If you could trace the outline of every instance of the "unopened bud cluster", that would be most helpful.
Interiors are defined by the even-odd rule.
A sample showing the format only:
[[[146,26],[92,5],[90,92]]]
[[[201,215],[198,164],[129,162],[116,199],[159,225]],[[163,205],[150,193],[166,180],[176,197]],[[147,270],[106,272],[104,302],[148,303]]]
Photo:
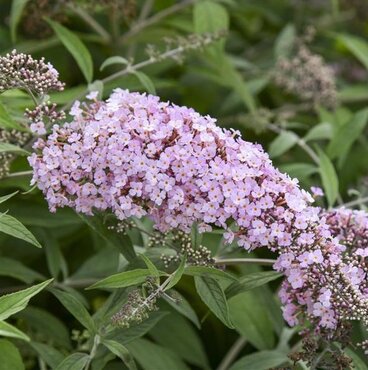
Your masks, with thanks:
[[[38,135],[42,135],[46,134],[46,126],[54,123],[63,121],[66,116],[64,112],[57,110],[57,104],[49,102],[44,102],[38,105],[32,110],[27,108],[25,112],[25,115],[28,119],[30,123],[30,128],[32,132]]]
[[[214,266],[214,260],[209,249],[202,245],[195,247],[193,246],[190,234],[188,234],[180,230],[176,230],[171,233],[156,233],[150,240],[150,246],[165,246],[169,247],[177,253],[173,255],[162,254],[161,258],[166,268],[170,267],[174,263],[179,263],[186,255],[186,262],[188,265],[201,266]]]
[[[122,327],[128,327],[132,324],[141,322],[149,317],[149,313],[153,311],[158,309],[156,304],[157,300],[162,294],[160,287],[158,287],[149,279],[147,279],[146,283],[143,285],[142,290],[136,289],[132,290],[128,295],[127,301],[123,306],[117,313],[113,315],[112,322],[116,325]]]
[[[365,355],[368,355],[368,339],[366,340],[365,340],[358,344],[359,347],[363,349],[361,350],[363,350]]]
[[[12,52],[0,57],[0,93],[7,90],[16,88],[25,89],[39,95],[43,95],[50,91],[60,91],[64,89],[64,84],[59,81],[58,77],[58,73],[50,63],[45,63],[44,58],[37,60],[32,58],[32,56],[22,53],[18,53],[15,49]]]
[[[291,58],[283,58],[279,60],[275,68],[274,75],[274,80],[276,84],[283,88],[288,92],[294,94],[303,100],[322,105],[329,108],[335,107],[337,103],[337,92],[335,79],[333,69],[328,66],[320,55],[313,54],[306,45],[300,45],[298,50],[295,56]]]
[[[109,230],[114,231],[119,234],[126,235],[127,235],[127,231],[128,231],[135,227],[135,226],[134,222],[128,219],[126,220],[120,221],[115,224],[117,225],[109,225],[108,228]]]

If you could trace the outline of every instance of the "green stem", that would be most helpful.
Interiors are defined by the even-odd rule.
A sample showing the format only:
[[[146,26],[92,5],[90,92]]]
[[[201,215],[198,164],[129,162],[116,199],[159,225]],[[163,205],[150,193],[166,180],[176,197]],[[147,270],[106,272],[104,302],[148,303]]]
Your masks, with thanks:
[[[109,42],[111,37],[107,31],[90,15],[83,9],[79,7],[76,7],[74,3],[73,5],[69,4],[68,7],[76,14],[88,24],[91,28],[92,29],[103,38],[106,43],[108,43]]]
[[[329,346],[327,346],[316,358],[313,362],[310,367],[310,370],[317,370],[317,367],[320,362],[323,358],[327,351],[329,351]]]
[[[120,77],[133,72],[147,66],[155,63],[161,60],[170,58],[182,53],[185,50],[183,46],[180,46],[176,48],[168,51],[161,54],[159,58],[150,58],[146,60],[133,65],[129,65],[125,68],[124,69],[113,74],[101,80],[104,83],[110,82]]]
[[[36,107],[40,104],[38,102],[37,99],[33,93],[28,87],[29,86],[26,86],[24,87],[27,92],[31,97]]]
[[[104,83],[110,82],[118,78],[138,70],[155,63],[161,60],[173,57],[180,54],[187,49],[182,46],[176,48],[163,53],[157,58],[150,58],[144,61],[137,63],[133,65],[130,65],[123,69],[117,72],[112,74],[101,80],[103,84]],[[82,98],[89,89],[86,89],[72,101],[69,102],[60,109],[64,111],[70,108],[74,101]]]
[[[246,343],[246,339],[242,337],[239,337],[232,346],[227,353],[221,362],[217,369],[218,370],[227,370],[236,358],[241,350],[242,350]]]
[[[296,143],[300,148],[304,150],[315,163],[315,164],[319,165],[319,158],[317,154],[314,151],[304,140],[299,138],[297,142]],[[269,123],[267,126],[270,130],[276,133],[280,133],[279,134],[285,131],[285,130],[272,123]]]
[[[272,265],[277,261],[273,259],[252,258],[240,258],[220,259],[220,258],[215,260],[215,265],[230,265],[243,264],[252,263],[264,265]]]
[[[3,177],[2,179],[18,177],[27,176],[32,175],[33,171],[19,171],[21,172],[16,172],[8,174],[8,175]]]
[[[339,208],[344,207],[350,207],[360,205],[368,202],[368,197],[364,197],[362,198],[356,199],[356,200],[345,203],[339,206]]]
[[[88,361],[87,362],[84,368],[86,370],[88,370],[92,361],[96,354],[98,346],[100,343],[100,339],[101,339],[99,335],[97,333],[94,338],[93,346],[90,352]]]
[[[194,3],[197,0],[185,0],[183,1],[163,10],[149,18],[137,23],[127,32],[119,39],[119,43],[124,43],[126,40],[135,35],[145,28],[154,24],[160,21],[164,18],[177,12]]]

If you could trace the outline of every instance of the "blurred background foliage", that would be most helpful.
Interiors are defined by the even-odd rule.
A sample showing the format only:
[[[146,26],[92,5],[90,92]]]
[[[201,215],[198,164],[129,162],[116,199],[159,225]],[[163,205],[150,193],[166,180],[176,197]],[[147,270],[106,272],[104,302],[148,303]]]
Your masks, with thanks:
[[[348,203],[363,208],[368,196],[368,154],[367,135],[368,3],[364,0],[225,0],[221,1],[167,0],[33,0],[11,1],[1,0],[0,5],[0,47],[1,55],[14,49],[51,62],[66,85],[65,91],[52,95],[52,100],[66,109],[90,90],[99,90],[104,98],[117,86],[135,91],[149,91],[177,104],[190,106],[200,112],[217,118],[219,125],[240,130],[246,140],[260,143],[270,154],[276,166],[298,179],[303,187],[322,186],[326,195],[319,203],[327,207]],[[285,363],[285,354],[298,343],[298,338],[283,322],[275,295],[279,280],[229,299],[229,307],[236,330],[229,329],[210,313],[196,294],[192,278],[186,275],[176,288],[193,306],[183,317],[165,301],[144,327],[126,329],[120,338],[143,369],[154,370],[211,368],[226,369],[231,365],[224,363],[233,349],[240,360],[231,369],[268,369]],[[3,195],[19,189],[19,194],[0,206],[3,211],[7,210],[31,230],[44,247],[37,249],[4,234],[0,234],[0,293],[9,293],[50,277],[55,277],[55,286],[72,295],[93,313],[100,312],[109,295],[106,291],[82,289],[100,279],[124,269],[127,263],[106,240],[94,232],[71,210],[61,210],[51,215],[40,193],[35,190],[28,193],[30,176],[5,175],[0,184]],[[40,293],[25,310],[12,317],[11,322],[28,334],[32,342],[15,340],[26,367],[32,369],[56,368],[57,360],[91,344],[83,335],[83,327],[50,293]],[[20,90],[1,94],[0,103],[13,117],[20,117],[31,101]],[[142,235],[136,231],[130,235],[134,245],[140,246],[155,263],[160,264],[160,249],[146,249]],[[216,253],[221,246],[221,235],[207,234],[202,243]],[[99,357],[111,360],[107,366],[97,360],[92,363],[92,368],[119,369],[124,365],[103,353]],[[22,156],[11,162],[11,174],[29,170],[26,159]],[[65,38],[65,28],[70,31],[86,46],[73,51]],[[233,267],[231,271],[240,276],[260,271],[261,267],[246,265]],[[365,361],[353,354],[356,368],[366,369]],[[227,253],[234,257],[245,254],[231,247]],[[267,252],[257,251],[257,257],[270,257]],[[202,326],[201,331],[192,324],[200,319]],[[9,345],[0,342],[0,354]],[[355,337],[364,335],[357,326]],[[107,59],[116,55],[125,59]]]

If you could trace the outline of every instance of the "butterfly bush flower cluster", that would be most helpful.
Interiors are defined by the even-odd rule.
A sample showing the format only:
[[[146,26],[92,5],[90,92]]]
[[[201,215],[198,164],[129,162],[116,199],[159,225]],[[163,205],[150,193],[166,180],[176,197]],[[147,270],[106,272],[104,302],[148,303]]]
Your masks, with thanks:
[[[147,215],[153,220],[156,228],[162,232],[178,229],[189,233],[193,223],[197,224],[201,232],[209,231],[214,227],[225,228],[225,240],[229,243],[234,242],[248,250],[263,246],[281,254],[275,267],[287,276],[281,291],[285,319],[292,325],[298,324],[300,313],[307,307],[307,316],[316,322],[317,328],[334,331],[342,318],[361,317],[365,309],[362,300],[362,312],[354,313],[346,302],[355,300],[365,279],[365,272],[343,257],[347,247],[340,241],[340,236],[330,230],[329,218],[316,207],[311,206],[314,197],[298,187],[297,181],[278,171],[260,146],[242,140],[238,132],[219,128],[213,118],[201,115],[192,109],[159,101],[158,97],[116,89],[106,102],[96,100],[96,95],[90,95],[91,104],[75,103],[71,110],[72,121],[61,126],[55,125],[47,139],[40,138],[35,144],[35,151],[29,159],[34,171],[33,180],[44,193],[51,211],[67,206],[87,215],[106,210],[114,213],[119,220]],[[346,291],[342,297],[340,290]]]
[[[73,121],[62,126],[54,125],[52,134],[45,140],[39,139],[35,145],[36,152],[29,158],[34,170],[33,183],[37,183],[46,196],[52,212],[58,207],[68,206],[91,216],[94,210],[110,210],[121,220],[134,216],[149,215],[155,222],[156,227],[163,232],[178,228],[188,233],[196,221],[201,231],[210,231],[213,224],[227,229],[226,238],[230,243],[235,237],[239,244],[247,249],[270,244],[290,245],[292,241],[291,221],[305,210],[308,202],[313,200],[307,192],[300,190],[294,181],[274,168],[267,154],[257,145],[242,140],[237,132],[224,130],[216,126],[214,118],[202,116],[190,108],[181,107],[162,102],[156,97],[117,89],[106,102],[95,101],[85,107],[76,101],[70,112],[74,117]],[[231,231],[226,224],[230,220],[235,220],[238,228]]]
[[[363,324],[368,325],[368,298],[367,269],[368,243],[368,214],[362,211],[343,209],[328,211],[311,207],[319,224],[312,227],[308,226],[300,232],[296,243],[282,251],[275,266],[287,276],[282,285],[280,295],[283,306],[284,317],[290,325],[303,324],[307,320],[313,323],[313,327],[328,338],[330,338],[338,333],[344,334],[344,329],[348,329],[350,320],[362,320]]]

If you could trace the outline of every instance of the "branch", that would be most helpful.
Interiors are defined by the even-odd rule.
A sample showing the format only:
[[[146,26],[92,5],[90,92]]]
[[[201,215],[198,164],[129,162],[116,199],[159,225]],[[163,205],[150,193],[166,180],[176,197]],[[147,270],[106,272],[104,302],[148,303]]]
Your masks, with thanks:
[[[368,202],[368,197],[363,197],[343,204],[339,206],[339,208],[346,207],[350,207],[363,204]]]
[[[3,177],[2,179],[18,177],[27,176],[32,175],[33,171],[19,171],[21,172],[17,172],[11,173]]]
[[[241,264],[254,263],[264,265],[272,265],[277,261],[273,259],[249,258],[231,258],[229,259],[216,259],[215,262],[216,265],[232,265]]]
[[[163,10],[157,13],[151,17],[147,19],[141,21],[137,23],[127,32],[119,39],[119,44],[124,42],[131,37],[135,35],[145,28],[160,21],[162,19],[181,10],[186,7],[194,3],[197,0],[185,0],[181,2]]]
[[[75,4],[69,4],[68,7],[76,14],[81,18],[98,34],[103,38],[106,43],[108,43],[109,42],[111,38],[108,32],[92,17],[83,9],[79,7],[76,7]]]
[[[229,367],[233,362],[241,350],[242,350],[246,343],[246,339],[242,337],[239,337],[234,343],[230,349],[221,362],[217,369],[218,370],[227,370]]]
[[[297,142],[296,143],[300,148],[304,150],[315,163],[315,164],[319,165],[319,158],[318,156],[313,150],[303,139],[299,138]],[[276,133],[281,133],[285,131],[285,130],[272,123],[270,123],[266,125],[270,130]]]

